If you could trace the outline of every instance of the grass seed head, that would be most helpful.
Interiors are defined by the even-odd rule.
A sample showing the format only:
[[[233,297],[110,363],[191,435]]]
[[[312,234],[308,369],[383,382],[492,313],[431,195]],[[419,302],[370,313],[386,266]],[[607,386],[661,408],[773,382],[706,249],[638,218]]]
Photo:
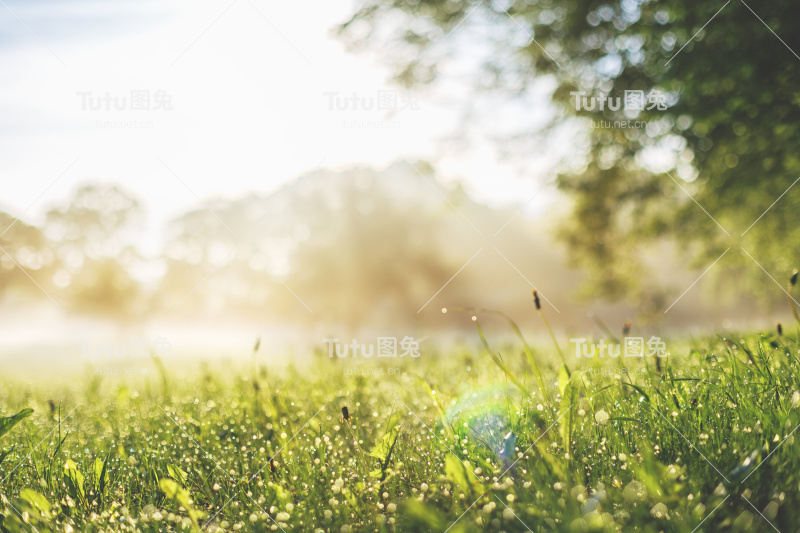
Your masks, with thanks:
[[[541,305],[539,297],[537,290],[533,289],[532,293],[535,305],[537,310],[541,310]]]
[[[777,331],[779,336],[782,336],[783,334],[783,330],[782,325],[779,321],[777,324]]]
[[[627,336],[630,332],[631,331],[632,323],[630,319],[626,319],[623,325],[623,336]]]
[[[342,414],[345,421],[349,421],[350,419],[349,411],[347,407],[348,406],[343,406],[342,409]]]

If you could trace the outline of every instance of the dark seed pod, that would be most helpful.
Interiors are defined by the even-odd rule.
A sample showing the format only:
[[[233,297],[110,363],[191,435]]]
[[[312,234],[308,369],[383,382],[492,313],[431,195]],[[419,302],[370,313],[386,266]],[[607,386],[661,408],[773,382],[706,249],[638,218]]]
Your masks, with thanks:
[[[792,286],[796,285],[796,284],[798,280],[798,271],[799,270],[795,269],[790,279],[790,282]]]
[[[627,336],[630,332],[631,331],[632,323],[630,319],[626,320],[623,325],[623,336]]]
[[[535,289],[532,292],[533,297],[536,309],[541,311],[541,305],[538,293]]]
[[[270,458],[269,463],[270,471],[273,473],[277,472],[276,471],[275,463],[274,462],[274,458]]]
[[[349,421],[350,417],[348,409],[345,405],[343,408],[342,406],[342,411],[343,417],[345,421]]]
[[[779,321],[777,324],[777,331],[779,336],[782,336],[783,334],[783,330],[782,325]]]

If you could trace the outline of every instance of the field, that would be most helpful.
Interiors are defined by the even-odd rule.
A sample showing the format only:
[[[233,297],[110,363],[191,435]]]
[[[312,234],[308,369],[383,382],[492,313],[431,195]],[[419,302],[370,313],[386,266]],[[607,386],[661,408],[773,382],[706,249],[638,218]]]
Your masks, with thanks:
[[[784,533],[800,531],[800,457],[793,433],[800,422],[799,344],[795,334],[762,333],[672,343],[667,357],[577,358],[571,344],[561,360],[552,345],[529,348],[523,341],[494,347],[490,337],[482,349],[457,348],[412,359],[376,360],[347,376],[341,361],[320,353],[311,370],[295,367],[272,369],[254,359],[240,368],[209,366],[184,371],[165,367],[157,360],[148,377],[100,377],[48,384],[1,381],[0,414],[0,428],[0,531],[323,531],[327,532],[608,531],[778,531]]]

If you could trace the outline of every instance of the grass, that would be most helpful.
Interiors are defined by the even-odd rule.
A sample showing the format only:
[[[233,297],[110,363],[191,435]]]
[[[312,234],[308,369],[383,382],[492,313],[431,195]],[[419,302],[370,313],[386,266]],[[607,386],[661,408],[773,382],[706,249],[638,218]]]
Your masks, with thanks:
[[[579,359],[567,352],[571,376],[557,357],[520,342],[495,351],[487,341],[482,351],[461,348],[411,359],[388,360],[402,371],[398,376],[344,376],[341,361],[320,357],[311,370],[289,367],[280,371],[257,365],[199,368],[183,376],[165,367],[146,379],[94,378],[89,382],[35,384],[1,381],[0,416],[8,417],[31,407],[0,440],[0,520],[1,531],[326,531],[452,531],[655,531],[796,531],[800,522],[800,457],[793,433],[800,421],[800,344],[794,335],[765,334],[700,339],[680,348],[668,342],[671,354],[664,359]]]

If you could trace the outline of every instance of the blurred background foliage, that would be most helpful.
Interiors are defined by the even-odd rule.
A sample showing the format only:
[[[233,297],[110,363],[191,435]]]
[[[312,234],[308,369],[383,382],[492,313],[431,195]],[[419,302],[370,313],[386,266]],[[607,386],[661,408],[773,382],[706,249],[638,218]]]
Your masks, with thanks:
[[[116,185],[80,185],[68,201],[49,209],[40,228],[0,212],[0,218],[9,228],[0,239],[0,245],[7,253],[1,258],[4,303],[47,302],[48,296],[66,312],[107,319],[132,326],[158,317],[165,318],[225,316],[253,321],[335,324],[354,329],[363,326],[412,324],[418,320],[417,312],[485,243],[473,222],[487,231],[499,228],[515,214],[515,209],[495,209],[473,201],[459,186],[439,183],[431,167],[422,162],[400,163],[381,170],[356,167],[337,172],[322,169],[300,177],[275,193],[214,200],[177,216],[156,233],[165,237],[156,249],[143,253],[144,215],[140,202]],[[455,295],[470,302],[507,303],[509,292],[526,295],[530,287],[522,276],[507,277],[513,270],[498,254],[481,251],[488,261],[477,261],[451,285]],[[514,247],[522,242],[544,252],[549,246],[541,229],[522,224],[505,228],[501,242]],[[548,259],[537,266],[537,271],[560,284],[572,281],[564,275],[556,252],[546,252]],[[504,264],[503,289],[492,295],[484,286],[498,279],[498,268]]]
[[[582,270],[569,268],[565,247],[555,236],[569,204],[558,200],[545,211],[532,216],[516,207],[495,207],[476,201],[457,183],[441,183],[431,165],[417,161],[396,163],[382,170],[356,166],[338,171],[321,169],[302,176],[273,193],[213,199],[175,217],[163,228],[148,228],[142,203],[117,185],[81,184],[63,204],[51,206],[39,227],[0,212],[0,221],[11,227],[0,237],[2,278],[0,302],[5,310],[37,305],[54,310],[53,302],[70,316],[101,318],[131,331],[165,320],[210,323],[315,326],[350,332],[365,328],[472,327],[471,313],[442,314],[442,307],[465,306],[500,309],[518,318],[534,320],[530,292],[534,286],[543,294],[543,304],[557,327],[578,330],[593,323],[587,311],[594,308],[611,324],[622,324],[625,319],[663,320],[663,312],[698,276],[678,262],[669,246],[646,257],[656,276],[650,282],[658,294],[637,307],[594,297],[587,303],[578,296],[588,277]],[[725,302],[698,287],[685,296],[669,317],[671,326],[684,327],[724,318],[751,317],[762,309],[740,307],[741,297]],[[767,304],[781,305],[783,294],[773,290]],[[147,242],[148,231],[162,237],[157,244]]]

